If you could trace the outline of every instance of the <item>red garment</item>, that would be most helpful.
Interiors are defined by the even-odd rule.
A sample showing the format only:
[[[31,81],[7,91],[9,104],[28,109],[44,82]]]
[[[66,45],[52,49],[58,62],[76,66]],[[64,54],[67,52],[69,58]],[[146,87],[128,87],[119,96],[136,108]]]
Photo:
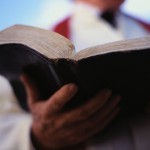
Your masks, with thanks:
[[[139,20],[139,22],[150,34],[150,24],[144,22]]]
[[[69,39],[70,39],[70,29],[69,25],[70,19],[72,17],[69,17],[67,18],[55,26],[53,30],[54,31],[60,34]]]

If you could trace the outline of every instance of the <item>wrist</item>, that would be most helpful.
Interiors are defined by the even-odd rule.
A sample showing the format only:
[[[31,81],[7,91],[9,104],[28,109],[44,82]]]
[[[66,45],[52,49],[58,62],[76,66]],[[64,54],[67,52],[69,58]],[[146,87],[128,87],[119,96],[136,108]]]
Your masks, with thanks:
[[[84,143],[75,146],[62,148],[51,148],[47,146],[45,146],[42,142],[41,144],[41,140],[37,138],[37,137],[33,132],[33,130],[31,130],[31,138],[32,144],[35,150],[84,150],[85,148],[85,144],[82,144]]]
[[[44,141],[43,143],[44,139],[42,136],[42,134],[38,133],[36,129],[32,126],[30,135],[33,147],[36,149],[34,150],[54,150],[49,148],[48,148],[45,143]]]
[[[31,133],[31,138],[32,144],[35,149],[36,150],[69,150],[71,149],[63,148],[55,148],[51,146],[50,145],[50,141],[48,144],[45,139],[46,138],[44,138],[42,133],[37,132],[37,128],[36,130],[35,127],[32,126]]]

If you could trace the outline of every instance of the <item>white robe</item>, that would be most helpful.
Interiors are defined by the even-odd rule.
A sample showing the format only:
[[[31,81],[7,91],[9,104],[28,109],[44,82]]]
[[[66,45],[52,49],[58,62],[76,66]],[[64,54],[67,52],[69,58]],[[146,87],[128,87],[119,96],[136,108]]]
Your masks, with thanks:
[[[31,120],[31,115],[21,109],[17,101],[17,100],[16,96],[15,96],[10,84],[7,79],[0,75],[0,150],[30,150],[32,149],[32,145],[30,139],[30,130],[31,124],[32,118]]]
[[[98,10],[97,12],[96,8],[89,5],[85,5],[84,3],[76,3],[74,7],[70,22],[70,30],[71,40],[75,46],[76,50],[78,51],[83,49],[86,48],[97,45],[116,41],[133,38],[144,36],[148,35],[149,33],[135,20],[130,17],[119,12],[116,18],[117,20],[117,28],[113,28],[112,26],[102,19],[99,18],[97,13],[101,10]]]

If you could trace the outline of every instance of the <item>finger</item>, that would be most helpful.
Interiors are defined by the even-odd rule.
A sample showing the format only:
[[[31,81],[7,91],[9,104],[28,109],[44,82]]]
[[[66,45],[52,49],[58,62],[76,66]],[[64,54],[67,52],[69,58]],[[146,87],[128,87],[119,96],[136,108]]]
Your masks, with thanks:
[[[117,109],[117,110],[119,109],[118,104],[120,100],[120,96],[112,96],[114,97],[110,98],[109,103],[106,104],[103,108],[96,112],[89,118],[88,118],[84,121],[86,126],[88,127],[88,123],[90,128],[90,121],[92,126],[95,124],[97,124],[97,122],[100,122],[104,119],[108,117],[109,118],[108,116]],[[101,126],[103,123],[102,121],[102,123]]]
[[[104,130],[104,129],[114,118],[118,113],[120,110],[120,108],[118,107],[114,109],[108,114],[108,116],[102,120],[96,121],[98,122],[91,123],[91,126],[87,127],[85,126],[87,125],[82,125],[84,126],[80,127],[81,129],[80,132],[79,130],[77,135],[77,131],[75,131],[77,136],[80,137],[80,138],[85,140],[97,134],[103,130]]]
[[[71,83],[65,85],[57,91],[54,95],[52,95],[46,103],[47,103],[46,106],[47,104],[46,108],[50,114],[51,113],[59,112],[69,100],[71,100],[74,95],[76,94],[77,90],[77,86],[75,84]]]
[[[93,114],[91,115],[93,116],[87,116],[87,118],[80,117],[80,119],[78,118],[76,119],[75,117],[69,118],[64,115],[65,116],[61,116],[61,118],[59,120],[59,124],[64,127],[66,127],[70,126],[75,123],[75,124],[81,122],[83,122],[83,125],[85,121],[88,120],[89,120],[89,118],[95,118],[95,120],[100,120],[101,118],[101,120],[105,118],[118,104],[120,100],[120,96],[116,95],[114,96],[112,96],[106,104],[100,109]],[[90,125],[89,124],[89,122],[87,122],[85,124],[85,126]],[[93,121],[90,119],[91,123],[93,123],[94,119]],[[86,124],[87,123],[87,125]]]
[[[118,107],[114,108],[109,114],[109,115],[102,120],[100,120],[102,119],[98,120],[98,117],[92,118],[85,122],[75,126],[75,127],[70,134],[70,135],[74,135],[74,137],[78,137],[80,141],[81,143],[81,141],[85,141],[86,139],[90,138],[96,134],[97,134],[105,128],[113,119],[118,113],[120,110],[120,108]]]
[[[98,93],[95,97],[90,99],[86,104],[82,106],[70,111],[69,113],[67,112],[68,113],[64,113],[64,118],[66,118],[66,122],[71,123],[72,123],[83,120],[87,119],[89,117],[103,107],[108,100],[111,94],[111,91],[109,90],[105,90],[107,89],[100,91],[100,93]]]
[[[21,78],[20,76],[22,83],[23,81],[23,83],[25,87],[28,99],[28,102],[31,104],[37,101],[38,97],[37,91],[34,85],[29,81],[28,77],[24,74],[22,76],[21,74]]]
[[[92,115],[96,116],[97,113],[98,115],[98,117],[102,119],[106,117],[118,104],[120,101],[121,97],[119,95],[115,95],[111,97],[110,97],[109,101],[104,105],[104,107],[94,114]]]
[[[97,125],[98,124],[101,126],[104,126],[105,124],[106,123],[102,121],[106,118],[109,118],[110,114],[112,113],[119,108],[117,104],[118,104],[119,100],[119,95],[118,97],[114,97],[113,100],[114,100],[113,104],[112,102],[107,105],[102,109],[98,111],[93,115],[89,118],[88,118],[85,120],[81,121],[77,123],[79,125],[76,125],[77,130],[81,129],[82,127],[86,129],[87,128],[91,128]],[[98,123],[100,123],[101,121],[101,124]],[[111,105],[113,106],[110,106]]]

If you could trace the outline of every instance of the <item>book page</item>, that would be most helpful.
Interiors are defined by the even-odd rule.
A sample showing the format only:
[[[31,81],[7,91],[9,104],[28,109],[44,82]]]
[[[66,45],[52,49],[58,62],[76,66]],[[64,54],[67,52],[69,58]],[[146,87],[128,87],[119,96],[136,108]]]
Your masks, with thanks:
[[[73,54],[74,48],[73,44],[69,40],[62,36],[49,30],[46,30],[34,27],[21,25],[15,25],[0,32],[0,44],[18,43],[21,44],[25,45],[35,50],[41,54],[49,58],[67,58],[71,55]]]
[[[96,46],[84,49],[85,50],[82,50],[75,54],[70,57],[73,59],[78,60],[89,57],[97,55],[99,55],[111,52],[123,51],[138,50],[150,48],[150,36],[148,36],[146,37],[136,38],[134,39],[119,41],[106,44]]]

